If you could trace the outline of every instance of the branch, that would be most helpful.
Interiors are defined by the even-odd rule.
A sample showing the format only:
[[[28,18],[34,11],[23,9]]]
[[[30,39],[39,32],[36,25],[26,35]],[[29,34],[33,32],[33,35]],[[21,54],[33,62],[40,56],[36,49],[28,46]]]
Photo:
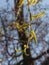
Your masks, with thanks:
[[[32,58],[32,60],[36,60],[40,58],[44,55],[46,55],[46,52],[49,53],[49,48],[48,50],[42,53],[38,56],[36,58]]]
[[[7,47],[8,49],[8,40],[6,34],[7,36],[7,33],[4,22],[4,19],[0,16],[3,29],[5,38],[6,43],[5,47],[6,45],[6,50],[9,55],[8,51]]]

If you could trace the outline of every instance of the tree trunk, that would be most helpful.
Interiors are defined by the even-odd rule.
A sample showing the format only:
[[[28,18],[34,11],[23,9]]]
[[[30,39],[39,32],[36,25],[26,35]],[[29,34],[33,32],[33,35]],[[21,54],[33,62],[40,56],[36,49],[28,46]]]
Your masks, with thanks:
[[[31,60],[31,53],[30,53],[30,48],[27,48],[26,52],[29,56],[25,55],[25,53],[23,53],[23,65],[31,65],[33,61]],[[24,42],[21,42],[22,44],[21,45],[22,50],[24,50],[24,45],[27,45],[26,41],[28,41],[28,39],[24,33],[24,31],[23,32],[20,32],[18,31],[18,35],[20,40],[24,41]],[[17,20],[20,20],[20,22],[18,23],[23,24],[23,6],[21,7],[21,12],[20,12],[20,15]],[[17,0],[17,3],[16,0],[15,0],[15,15],[17,15],[17,12],[18,10],[17,10],[17,7],[18,5],[17,4],[19,3],[19,0]],[[17,6],[16,5],[17,5]],[[21,18],[20,17],[21,17]]]

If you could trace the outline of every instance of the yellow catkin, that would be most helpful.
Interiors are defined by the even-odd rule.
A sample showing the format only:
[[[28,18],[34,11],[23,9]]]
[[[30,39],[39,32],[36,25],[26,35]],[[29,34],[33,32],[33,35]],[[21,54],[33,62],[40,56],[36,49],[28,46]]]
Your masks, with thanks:
[[[28,0],[28,4],[29,6],[37,4],[38,0]]]
[[[16,49],[15,48],[16,52],[22,52],[26,55],[28,56],[30,55],[26,53],[26,49],[30,47],[26,45],[24,45],[24,50],[20,50]]]
[[[40,12],[39,14],[33,15],[30,13],[30,21],[35,20],[37,18],[43,17],[42,16],[46,13],[44,12]]]
[[[20,25],[18,21],[16,24],[16,26],[18,30],[18,31],[22,31],[27,29],[30,25],[27,23],[23,23],[25,24]]]
[[[19,3],[19,7],[22,7],[23,3],[24,5],[24,0],[20,0]]]
[[[29,36],[28,41],[31,41],[33,38],[36,44],[37,42],[36,35],[33,29],[32,31],[31,29],[30,34],[30,38]]]
[[[22,52],[22,50],[15,49],[16,52]]]

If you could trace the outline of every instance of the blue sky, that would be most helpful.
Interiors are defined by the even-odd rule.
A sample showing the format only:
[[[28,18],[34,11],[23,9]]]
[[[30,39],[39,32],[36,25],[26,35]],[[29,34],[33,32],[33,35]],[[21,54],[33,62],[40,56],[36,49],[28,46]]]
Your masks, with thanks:
[[[0,0],[0,10],[9,8],[10,11],[13,6],[14,8],[14,0],[8,0],[8,4],[7,5],[6,0]],[[43,7],[47,6],[48,4],[49,6],[49,0],[42,0],[42,2],[37,3],[39,4]],[[36,49],[36,46],[34,43],[33,46],[35,49],[36,51],[37,49],[37,53],[39,53],[39,52],[42,48],[43,47],[43,43],[40,43]],[[44,18],[44,23],[47,22],[49,22],[49,19],[44,16],[42,19],[43,20]],[[49,11],[49,10],[46,10],[46,13],[49,17],[49,13],[48,15]],[[46,37],[48,36],[49,39],[49,34],[45,37],[46,41],[48,39]],[[25,13],[27,13],[26,8],[24,12]],[[32,9],[34,8],[29,8],[31,9],[31,13],[33,10]],[[7,17],[11,18],[10,17],[12,18],[11,15]],[[33,53],[34,55],[32,56],[36,56],[36,53],[35,55],[33,51]],[[35,11],[38,12],[38,11],[39,10]],[[27,0],[25,0],[25,1],[26,1]],[[7,6],[8,5],[10,6]],[[37,6],[38,6],[38,5],[37,4]],[[39,8],[38,7],[38,9],[39,9]],[[34,11],[34,13],[35,13],[35,12]]]
[[[2,8],[6,8],[7,6],[6,0],[0,0],[0,10]],[[44,5],[49,4],[49,0],[42,0],[42,3],[40,3]],[[10,1],[12,0],[9,0],[9,3],[10,7],[13,7],[14,0]],[[25,1],[26,3],[26,0]]]
[[[7,5],[6,0],[0,0],[0,9],[4,9],[5,8],[6,10],[7,6],[9,3],[9,8],[13,7],[14,5],[14,1],[13,3],[14,0],[11,1],[11,0],[8,1],[8,3]]]

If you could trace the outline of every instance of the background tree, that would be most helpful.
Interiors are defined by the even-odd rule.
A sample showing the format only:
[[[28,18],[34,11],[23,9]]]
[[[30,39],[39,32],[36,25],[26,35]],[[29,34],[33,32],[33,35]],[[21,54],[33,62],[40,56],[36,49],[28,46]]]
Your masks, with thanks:
[[[28,29],[24,30],[25,29],[21,30],[22,29],[19,30],[17,26],[17,23],[21,24],[19,25],[21,26],[26,23],[28,24],[29,23],[30,24],[31,20],[30,22],[25,19],[24,18],[24,12],[23,14],[24,8],[25,6],[29,6],[27,4],[20,7],[19,5],[21,4],[19,4],[20,0],[16,1],[18,0],[14,0],[14,5],[15,3],[14,9],[15,10],[13,10],[15,14],[16,20],[14,20],[11,22],[7,21],[7,19],[5,13],[2,17],[2,13],[0,17],[0,18],[2,25],[1,29],[2,29],[0,36],[2,39],[0,40],[1,42],[1,44],[4,48],[4,52],[2,51],[3,56],[4,54],[4,58],[8,59],[8,60],[7,64],[5,63],[7,65],[8,64],[9,65],[13,64],[14,65],[21,65],[22,63],[22,65],[26,64],[31,65],[32,64],[33,65],[35,60],[36,60],[40,59],[43,55],[47,55],[46,52],[47,51],[42,51],[44,52],[40,51],[42,52],[38,55],[36,56],[38,57],[32,57],[32,56],[31,52],[32,54],[31,50],[34,50],[34,47],[31,45],[33,44],[34,45],[34,41],[33,41],[30,43],[28,44],[28,36],[27,38],[25,32],[27,30],[28,31],[29,30],[30,33],[30,29]],[[40,21],[42,20],[37,18],[34,22],[33,20],[33,23],[31,23],[32,26],[35,26],[35,31],[37,35],[37,37],[38,43],[42,41],[42,43],[47,43],[49,42],[45,41],[46,40],[42,38],[49,32],[45,32],[44,34],[43,28],[45,31],[47,29],[49,25],[47,24],[42,24],[44,23]],[[29,46],[26,51],[26,53],[29,55],[25,55],[27,54],[20,52],[18,55],[17,53],[19,52],[16,52],[16,47],[17,49],[21,48],[19,49],[24,50],[24,45],[27,45],[27,43]],[[21,55],[23,59],[19,62],[17,62],[17,58],[19,57],[19,59]],[[30,15],[30,9],[31,8],[27,7],[29,15]],[[6,10],[2,10],[3,12],[4,13],[6,12],[9,14],[9,10],[8,12]],[[11,44],[11,47],[12,51],[10,52],[9,50]],[[48,48],[47,53],[49,53],[49,49]],[[2,40],[4,36],[4,38],[6,39]],[[7,0],[7,4],[8,2],[8,0]],[[13,62],[14,63],[11,62],[12,60]],[[36,5],[35,8],[36,10]],[[43,49],[45,46],[44,44],[44,46]],[[38,36],[39,34],[39,38]],[[10,56],[10,60],[9,58]],[[30,16],[29,17],[30,19]],[[17,33],[19,34],[16,34]],[[38,48],[38,45],[37,46]]]

